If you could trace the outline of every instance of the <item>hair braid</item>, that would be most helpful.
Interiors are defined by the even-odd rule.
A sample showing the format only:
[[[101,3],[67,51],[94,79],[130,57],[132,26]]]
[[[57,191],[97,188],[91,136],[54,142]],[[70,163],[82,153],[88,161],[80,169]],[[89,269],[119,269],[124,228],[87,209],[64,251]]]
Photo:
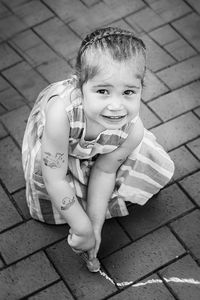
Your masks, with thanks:
[[[99,51],[103,53],[109,53],[113,59],[121,62],[131,58],[140,54],[144,57],[144,71],[145,73],[146,50],[145,46],[142,40],[134,36],[132,32],[115,27],[109,27],[105,28],[100,28],[89,34],[88,34],[82,42],[77,56],[76,63],[76,74],[78,78],[78,85],[81,89],[84,83],[95,76],[98,71],[98,64],[92,64],[91,57],[93,57],[97,54],[93,51]]]
[[[82,42],[80,49],[81,55],[85,50],[86,48],[97,43],[99,41],[105,38],[112,37],[124,37],[137,39],[132,33],[126,30],[123,30],[119,28],[115,27],[108,27],[106,28],[98,29],[93,32],[92,33],[87,35],[86,37]],[[144,49],[145,49],[145,45],[143,44]],[[140,41],[143,43],[141,40]]]

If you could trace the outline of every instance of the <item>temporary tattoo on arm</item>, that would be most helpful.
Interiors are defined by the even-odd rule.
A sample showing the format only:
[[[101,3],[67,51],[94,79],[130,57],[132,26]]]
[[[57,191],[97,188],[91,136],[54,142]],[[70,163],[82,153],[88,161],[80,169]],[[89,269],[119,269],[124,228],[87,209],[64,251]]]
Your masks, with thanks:
[[[62,200],[61,210],[68,210],[75,202],[75,197],[71,198],[73,199],[66,197]]]
[[[126,159],[126,157],[121,158],[117,159],[117,160],[121,165]]]
[[[53,169],[58,168],[62,167],[61,166],[64,162],[64,153],[59,153],[59,152],[54,155],[48,152],[45,152],[45,157],[43,159],[45,165]]]

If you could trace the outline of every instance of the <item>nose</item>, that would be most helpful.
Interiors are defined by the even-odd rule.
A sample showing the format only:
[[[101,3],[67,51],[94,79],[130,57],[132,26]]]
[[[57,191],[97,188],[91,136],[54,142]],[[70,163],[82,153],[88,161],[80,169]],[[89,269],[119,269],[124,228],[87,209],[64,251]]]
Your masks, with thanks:
[[[109,110],[119,110],[123,109],[123,105],[121,100],[120,97],[114,97],[108,105],[109,106],[107,106]]]

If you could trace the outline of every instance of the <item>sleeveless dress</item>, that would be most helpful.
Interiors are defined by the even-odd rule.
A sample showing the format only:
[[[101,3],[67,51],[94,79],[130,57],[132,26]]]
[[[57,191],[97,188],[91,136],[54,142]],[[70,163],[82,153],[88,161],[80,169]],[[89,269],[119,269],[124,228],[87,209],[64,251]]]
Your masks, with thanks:
[[[86,205],[87,184],[91,169],[98,155],[111,152],[118,148],[127,138],[130,125],[136,122],[137,117],[128,124],[119,129],[111,130],[106,130],[100,133],[95,140],[89,141],[85,140],[86,121],[80,95],[76,92],[74,78],[54,83],[49,86],[39,94],[28,120],[23,140],[22,149],[22,159],[23,167],[26,183],[26,197],[31,216],[35,219],[51,224],[62,224],[67,222],[54,206],[46,189],[42,175],[41,162],[41,139],[45,123],[45,108],[48,102],[53,96],[58,95],[65,101],[66,97],[70,97],[70,104],[66,108],[66,113],[68,117],[70,125],[68,168],[66,178],[84,209]],[[132,152],[119,168],[116,175],[116,180],[115,187],[109,201],[106,217],[108,218],[128,215],[126,201],[136,203],[143,206],[149,199],[168,183],[174,172],[174,164],[169,156],[157,142],[155,136],[149,131],[145,129],[143,139],[136,149]]]

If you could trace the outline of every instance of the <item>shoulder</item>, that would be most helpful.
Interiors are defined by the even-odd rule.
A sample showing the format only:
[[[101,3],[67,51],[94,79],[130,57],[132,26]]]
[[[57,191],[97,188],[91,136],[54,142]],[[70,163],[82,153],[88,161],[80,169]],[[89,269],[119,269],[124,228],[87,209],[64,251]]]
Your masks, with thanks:
[[[135,124],[131,124],[131,126],[130,126],[127,138],[121,146],[129,152],[133,151],[140,143],[142,141],[144,134],[144,126],[142,121],[139,116]]]
[[[45,131],[50,137],[54,139],[58,139],[64,137],[69,131],[69,122],[66,111],[66,105],[62,98],[59,96],[53,96],[49,101],[45,109],[45,121],[46,119],[45,126]]]
[[[55,98],[62,100],[65,106],[68,107],[76,98],[80,97],[81,93],[80,94],[80,89],[77,88],[77,81],[73,75],[72,77],[65,80],[56,82],[51,84],[47,90],[47,92],[46,94],[48,106],[51,101],[52,97],[55,101]]]

